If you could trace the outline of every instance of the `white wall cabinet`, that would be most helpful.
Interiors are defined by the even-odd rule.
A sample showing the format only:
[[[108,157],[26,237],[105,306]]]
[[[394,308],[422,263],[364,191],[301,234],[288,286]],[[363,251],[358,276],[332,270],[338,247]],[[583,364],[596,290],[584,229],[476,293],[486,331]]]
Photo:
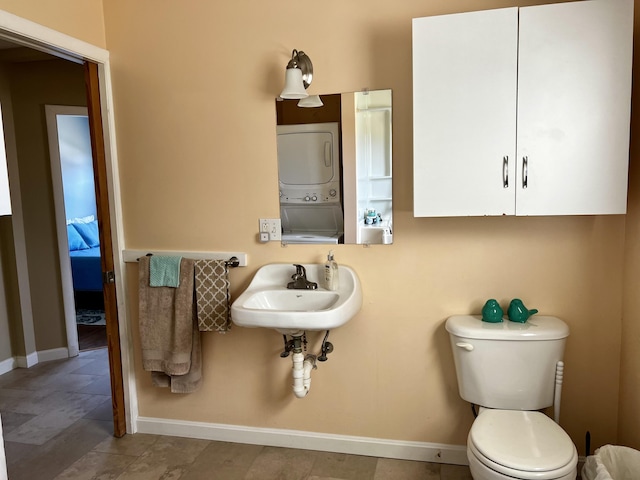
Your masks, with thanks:
[[[413,19],[414,147],[414,216],[550,215],[617,214],[626,213],[633,29],[633,0],[592,0],[540,6],[492,10]]]

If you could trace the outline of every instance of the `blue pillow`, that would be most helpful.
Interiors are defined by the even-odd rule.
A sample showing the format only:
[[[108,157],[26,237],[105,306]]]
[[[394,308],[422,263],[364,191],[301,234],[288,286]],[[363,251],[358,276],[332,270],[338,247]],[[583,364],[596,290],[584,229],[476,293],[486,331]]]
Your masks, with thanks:
[[[81,250],[90,248],[82,237],[75,228],[73,224],[69,224],[71,225],[67,225],[67,235],[68,239],[69,251]]]
[[[87,244],[89,248],[99,246],[99,238],[98,225],[96,220],[86,223],[78,223],[72,224]]]

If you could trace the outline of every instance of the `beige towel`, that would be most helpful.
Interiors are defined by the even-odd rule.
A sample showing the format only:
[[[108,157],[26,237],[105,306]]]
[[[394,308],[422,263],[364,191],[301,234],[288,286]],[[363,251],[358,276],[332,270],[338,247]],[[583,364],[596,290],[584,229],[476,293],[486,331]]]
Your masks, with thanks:
[[[149,257],[142,257],[139,261],[139,324],[142,350],[143,366],[145,370],[153,372],[152,377],[156,385],[164,384],[176,392],[193,391],[199,387],[201,372],[201,354],[199,336],[194,315],[194,260],[182,258],[180,268],[180,283],[178,288],[164,287],[149,287]]]
[[[230,326],[229,291],[228,266],[224,260],[195,260],[195,275],[196,305],[199,331],[212,331],[225,332],[229,330]]]
[[[197,326],[197,321],[194,317],[193,322],[192,337],[193,341],[191,359],[191,366],[189,372],[184,375],[174,375],[170,376],[162,372],[151,372],[153,385],[160,387],[170,387],[171,393],[192,393],[200,388],[202,381],[202,357],[201,350],[200,333]]]

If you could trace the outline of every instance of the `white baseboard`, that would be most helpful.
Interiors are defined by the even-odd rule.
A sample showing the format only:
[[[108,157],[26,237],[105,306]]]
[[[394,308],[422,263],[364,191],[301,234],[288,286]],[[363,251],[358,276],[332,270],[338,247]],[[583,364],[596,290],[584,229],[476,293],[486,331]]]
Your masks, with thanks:
[[[0,362],[0,375],[1,375],[8,372],[12,370],[17,367],[17,362],[15,358],[12,357]]]
[[[39,351],[37,353],[38,362],[44,362],[63,359],[69,359],[69,352],[67,348],[57,348],[55,349],[51,349],[47,350]]]
[[[29,368],[38,363],[38,352],[33,352],[25,356],[19,356],[15,357],[16,366],[20,368]]]
[[[7,373],[2,371],[2,365],[12,359],[13,363],[12,368],[7,371],[17,367],[20,368],[29,368],[41,362],[44,362],[69,358],[69,352],[67,348],[55,348],[57,349],[52,349],[34,352],[26,356],[18,356],[0,363],[0,374]]]
[[[137,417],[137,432],[143,433],[174,436],[240,443],[323,451],[389,458],[461,465],[468,465],[465,446],[421,442],[392,440],[291,430],[250,427],[145,417]]]

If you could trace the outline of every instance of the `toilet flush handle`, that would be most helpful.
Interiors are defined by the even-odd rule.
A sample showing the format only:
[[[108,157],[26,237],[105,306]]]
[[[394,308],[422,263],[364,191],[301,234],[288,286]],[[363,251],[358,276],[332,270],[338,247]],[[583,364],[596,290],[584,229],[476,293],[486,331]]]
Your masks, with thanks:
[[[456,345],[457,347],[462,348],[468,351],[470,351],[474,350],[474,346],[472,344],[463,342],[457,342]]]

